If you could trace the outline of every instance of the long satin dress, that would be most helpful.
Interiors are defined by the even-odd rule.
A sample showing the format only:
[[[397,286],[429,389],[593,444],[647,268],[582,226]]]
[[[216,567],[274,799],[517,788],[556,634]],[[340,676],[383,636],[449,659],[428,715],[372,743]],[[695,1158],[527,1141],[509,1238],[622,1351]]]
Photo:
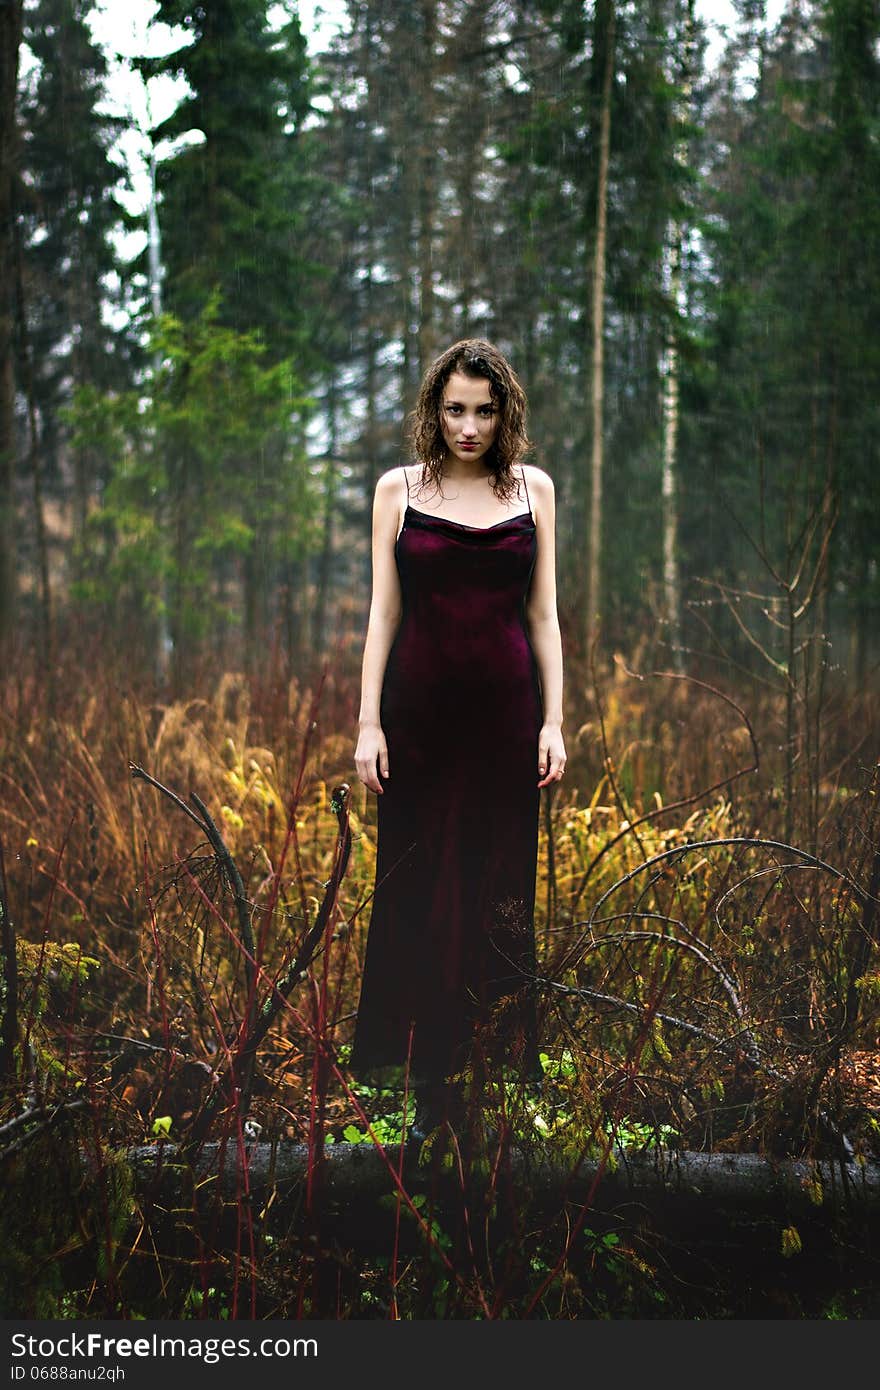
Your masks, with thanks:
[[[534,914],[539,800],[537,755],[542,716],[540,678],[525,624],[525,603],[536,559],[538,537],[530,509],[485,528],[473,527],[409,506],[395,548],[402,594],[402,616],[387,662],[379,712],[389,751],[389,775],[377,800],[378,831],[376,875],[351,1064],[356,1075],[389,1080],[388,1068],[408,1068],[413,1084],[453,1075],[479,1052],[526,1075],[538,1075],[534,987],[535,951]]]

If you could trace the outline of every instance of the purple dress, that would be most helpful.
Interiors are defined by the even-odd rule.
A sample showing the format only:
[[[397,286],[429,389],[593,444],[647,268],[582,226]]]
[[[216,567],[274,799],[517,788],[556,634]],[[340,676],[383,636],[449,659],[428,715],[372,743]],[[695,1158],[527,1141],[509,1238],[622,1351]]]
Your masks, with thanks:
[[[534,910],[539,799],[537,753],[543,714],[539,674],[525,624],[525,605],[538,549],[531,509],[481,529],[408,507],[395,549],[402,594],[402,616],[387,662],[379,713],[388,744],[390,773],[377,800],[378,832],[376,879],[351,1064],[356,1074],[381,1076],[384,1068],[405,1065],[412,1023],[411,1081],[436,1080],[459,1069],[477,1048],[529,1075],[538,1075],[534,990]]]

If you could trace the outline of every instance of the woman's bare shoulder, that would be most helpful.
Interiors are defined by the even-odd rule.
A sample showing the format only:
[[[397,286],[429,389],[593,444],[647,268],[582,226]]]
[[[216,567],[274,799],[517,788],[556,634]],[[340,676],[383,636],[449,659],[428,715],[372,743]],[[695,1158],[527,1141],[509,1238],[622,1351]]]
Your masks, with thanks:
[[[555,495],[553,478],[545,470],[533,464],[523,464],[522,466],[525,478],[530,494],[534,496],[537,503],[552,503]]]
[[[393,494],[402,490],[405,494],[407,487],[407,478],[412,486],[415,471],[412,465],[407,466],[401,465],[389,469],[378,477],[376,486],[377,490],[381,489],[385,494]]]
[[[407,470],[404,466],[400,465],[387,470],[378,477],[376,485],[377,492],[380,488],[384,492],[394,491],[401,486],[405,488],[406,484]]]
[[[388,470],[378,477],[375,488],[375,500],[380,505],[394,505],[399,503],[401,496],[406,497],[407,491],[407,475],[404,466],[398,466]]]
[[[521,464],[526,480],[530,486],[534,485],[539,488],[552,491],[554,485],[551,475],[537,465],[531,464]]]

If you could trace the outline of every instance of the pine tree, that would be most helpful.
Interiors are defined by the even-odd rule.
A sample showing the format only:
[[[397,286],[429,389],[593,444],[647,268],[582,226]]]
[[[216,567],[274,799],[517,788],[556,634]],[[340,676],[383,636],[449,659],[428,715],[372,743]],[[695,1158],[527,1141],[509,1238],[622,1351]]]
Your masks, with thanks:
[[[113,192],[120,175],[109,154],[124,122],[99,113],[107,74],[105,57],[93,42],[86,20],[91,5],[83,0],[39,0],[25,15],[25,38],[38,63],[34,79],[22,97],[22,212],[25,297],[35,402],[39,415],[42,462],[48,477],[57,487],[65,446],[62,410],[77,389],[88,385],[101,389],[127,384],[129,351],[124,333],[110,331],[105,321],[118,281],[118,265],[111,234],[126,217]],[[107,482],[87,450],[72,450],[70,484],[75,541],[81,541],[86,516]]]
[[[177,150],[158,166],[159,212],[165,268],[164,308],[185,321],[196,319],[214,293],[219,293],[221,322],[238,332],[260,332],[271,358],[283,358],[295,350],[302,362],[309,354],[309,265],[303,261],[301,242],[309,186],[299,153],[302,123],[309,109],[310,93],[305,43],[295,15],[276,31],[269,26],[267,0],[217,0],[209,6],[182,0],[160,0],[156,18],[190,32],[193,42],[167,57],[138,63],[147,76],[169,72],[185,77],[191,92],[155,131],[156,140],[178,141]]]
[[[323,365],[317,343],[314,281],[320,282],[326,267],[315,259],[318,232],[309,202],[316,192],[324,198],[324,184],[310,163],[302,126],[310,108],[310,78],[304,40],[295,13],[277,30],[270,25],[267,0],[219,0],[210,7],[181,0],[161,0],[156,18],[189,31],[193,42],[165,58],[139,62],[146,75],[169,72],[185,76],[191,93],[153,134],[177,142],[176,150],[158,168],[159,214],[164,262],[164,308],[185,327],[199,325],[209,303],[217,325],[244,338],[256,333],[271,363],[292,361],[298,384]],[[255,460],[244,439],[237,463],[242,513],[251,541],[242,547],[239,563],[248,658],[254,660],[263,642],[278,591],[297,598],[287,617],[298,648],[305,644],[308,596],[305,533],[291,521],[290,534],[298,539],[282,561],[259,500],[265,488],[274,496],[288,491],[293,457],[302,460],[302,438],[291,455],[290,442],[279,437]],[[195,457],[180,459],[169,475],[169,514],[179,519],[202,463]],[[229,587],[234,556],[228,550],[217,554],[217,585]],[[290,429],[302,430],[299,415]]]
[[[827,0],[813,7],[792,7],[774,35],[763,35],[755,92],[747,102],[731,94],[717,104],[712,128],[720,155],[711,173],[715,190],[706,227],[716,283],[705,299],[712,331],[703,390],[712,402],[701,447],[707,487],[721,492],[729,520],[710,538],[716,543],[710,562],[694,538],[695,560],[705,573],[733,575],[745,587],[757,576],[754,542],[782,576],[797,571],[803,528],[814,508],[841,508],[821,580],[827,592],[835,574],[840,604],[849,590],[868,603],[863,620],[876,600],[860,581],[869,575],[870,533],[877,528],[875,420],[880,361],[871,328],[880,307],[880,207],[876,126],[879,99],[876,49],[880,18],[869,0]]]
[[[22,26],[22,6],[19,0],[0,6],[0,653],[5,657],[12,634],[16,605],[17,574],[16,561],[15,463],[18,447],[15,413],[15,324],[14,272],[15,248],[14,226],[18,171],[17,85]]]

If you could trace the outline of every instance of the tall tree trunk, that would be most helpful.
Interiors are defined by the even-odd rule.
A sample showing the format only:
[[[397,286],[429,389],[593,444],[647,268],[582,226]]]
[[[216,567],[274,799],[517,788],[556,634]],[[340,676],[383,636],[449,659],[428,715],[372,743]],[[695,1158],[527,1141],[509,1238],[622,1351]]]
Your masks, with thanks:
[[[454,240],[448,243],[446,263],[460,283],[451,323],[456,338],[469,337],[474,331],[474,303],[485,282],[483,276],[484,267],[478,244],[480,233],[479,215],[480,205],[475,195],[485,158],[488,112],[493,96],[477,87],[470,93],[465,111],[449,112],[447,148],[455,148],[455,157],[450,161],[449,176],[455,193]],[[471,55],[484,49],[489,41],[488,16],[491,0],[476,0],[461,8],[461,21],[450,39],[442,60],[444,71],[463,70],[472,60]],[[515,326],[508,317],[507,327],[510,337],[516,337]],[[438,215],[441,226],[448,220],[441,209]],[[535,309],[531,303],[527,322],[531,322]]]
[[[373,132],[382,119],[381,95],[377,88],[378,80],[374,74],[376,34],[372,9],[367,9],[362,64],[368,79],[368,133],[364,146],[364,186],[369,194],[364,201],[364,244],[363,248],[365,356],[364,367],[365,412],[365,432],[364,437],[366,473],[364,481],[366,503],[365,516],[366,561],[364,581],[360,586],[361,591],[369,596],[371,576],[372,501],[379,474],[378,405],[378,367],[379,335],[377,322],[380,296],[377,292],[374,271],[378,259],[377,210],[372,195],[373,182],[376,174],[376,156]],[[403,333],[404,351],[408,340],[407,327],[404,322]],[[407,374],[404,366],[403,379],[406,388]]]
[[[6,0],[0,6],[0,654],[7,650],[12,637],[16,604],[15,460],[16,456],[14,344],[15,331],[14,250],[15,184],[17,174],[17,141],[16,106],[19,54],[22,29],[22,0]]]
[[[686,313],[686,292],[683,282],[682,259],[685,230],[681,217],[677,215],[670,221],[664,261],[664,287],[671,313],[667,329],[661,374],[662,380],[663,457],[662,472],[662,504],[664,612],[674,668],[680,674],[683,670],[681,619],[681,592],[678,551],[678,500],[679,368],[678,331]],[[688,0],[685,28],[684,58],[678,116],[685,122],[689,120],[693,77],[695,29],[694,0]],[[686,169],[688,161],[687,140],[683,137],[676,143],[675,158],[678,165]]]
[[[366,490],[367,502],[366,533],[369,542],[372,532],[372,498],[379,475],[378,406],[378,344],[376,328],[375,287],[372,270],[368,268],[366,280],[366,300],[367,320],[365,376],[366,411],[366,459],[367,467]],[[373,251],[373,238],[371,233],[369,246],[371,255]]]
[[[590,476],[590,508],[588,546],[588,577],[586,603],[586,635],[587,653],[591,650],[600,623],[602,598],[601,587],[603,490],[604,302],[606,272],[607,208],[611,115],[611,99],[614,64],[615,12],[614,0],[600,0],[596,7],[595,36],[603,39],[604,59],[601,105],[595,241],[592,274],[592,384],[591,388],[592,424],[592,442]]]
[[[188,608],[192,600],[192,586],[190,574],[192,536],[191,511],[191,496],[198,493],[199,461],[182,446],[175,446],[175,451],[169,458],[167,496],[172,539],[170,549],[170,572],[168,584],[168,619],[171,642],[170,659],[170,691],[175,698],[181,696],[191,676],[194,656],[192,639],[186,628]]]
[[[876,639],[876,624],[874,620],[874,611],[868,597],[877,582],[877,558],[869,555],[864,545],[857,549],[854,580],[856,598],[851,620],[848,665],[857,687],[864,688],[868,680],[869,662],[873,656],[872,644]]]
[[[455,169],[460,223],[458,235],[458,247],[461,283],[456,314],[459,338],[469,337],[472,332],[472,310],[478,266],[474,232],[474,201],[472,193],[481,157],[483,128],[481,123],[480,131],[467,141],[455,163]]]
[[[156,165],[155,144],[151,137],[149,155],[148,254],[150,301],[154,327],[158,326],[162,313],[162,288],[161,243],[156,182]],[[156,630],[155,671],[160,688],[166,688],[170,677],[170,667],[173,644],[169,620],[170,595],[167,574],[163,572],[160,578],[160,599]],[[153,357],[152,368],[154,382],[158,379],[161,368],[161,355],[157,350]],[[152,128],[152,114],[148,88],[144,81],[145,102],[148,122]],[[167,523],[164,505],[160,503],[159,525],[163,530]]]
[[[402,352],[402,397],[406,411],[414,406],[420,377],[422,308],[419,276],[421,268],[422,174],[422,149],[424,124],[422,106],[426,97],[420,15],[414,6],[407,11],[405,21],[396,27],[394,59],[401,71],[405,71],[403,97],[399,110],[393,112],[393,136],[400,162],[400,202],[395,214],[399,244],[396,255],[399,272]],[[379,222],[379,247],[381,251],[383,241],[382,226]],[[376,119],[381,122],[381,111]]]
[[[667,642],[671,649],[674,669],[682,672],[680,586],[678,559],[678,523],[677,464],[679,413],[679,360],[677,340],[677,324],[674,320],[668,325],[661,372],[663,437],[662,482],[663,584]],[[679,222],[672,224],[666,249],[664,269],[665,287],[673,312],[678,310],[681,293],[682,228]]]
[[[252,676],[257,674],[259,656],[265,635],[265,616],[261,603],[263,589],[262,580],[262,564],[261,545],[256,536],[243,559],[241,570],[243,621],[243,644],[246,669]],[[221,564],[226,570],[226,561]]]
[[[68,320],[74,343],[71,358],[75,388],[86,384],[91,379],[88,367],[88,331],[86,324],[88,290],[85,281],[85,260],[82,243],[81,228],[77,227],[73,232],[72,252],[75,268],[70,280],[68,302]],[[72,516],[74,553],[82,551],[94,471],[89,448],[81,443],[74,443],[71,449],[73,469],[73,511]]]
[[[436,99],[435,82],[435,53],[437,34],[436,0],[422,0],[422,89],[420,95],[419,184],[418,199],[419,219],[418,244],[419,311],[418,342],[419,376],[423,375],[436,354],[433,270],[433,254],[437,155],[434,108]]]
[[[306,679],[310,679],[314,670],[313,641],[314,601],[312,578],[313,567],[311,542],[304,533],[297,534],[295,555],[288,568],[291,576],[293,602],[297,610],[295,625],[296,646],[288,650],[296,653],[296,669]],[[298,459],[304,457],[307,451],[307,417],[302,413],[292,426],[291,446],[294,457]]]
[[[832,349],[833,363],[826,388],[828,392],[824,487],[822,494],[818,541],[820,548],[818,559],[815,592],[816,611],[809,640],[805,651],[812,708],[807,703],[810,819],[810,843],[813,853],[818,853],[820,812],[820,789],[822,774],[823,736],[829,641],[828,636],[829,615],[828,610],[831,581],[831,539],[837,520],[837,444],[840,380],[836,352]]]
[[[314,650],[316,657],[320,657],[325,647],[334,545],[334,512],[336,499],[338,446],[338,380],[336,370],[331,365],[327,401],[328,431],[328,452],[325,465],[324,502],[322,529],[322,543],[318,564],[314,616]]]
[[[309,659],[308,624],[308,564],[305,557],[300,555],[289,560],[286,568],[287,580],[284,597],[284,618],[291,669],[298,677],[306,677]]]
[[[54,654],[54,640],[47,532],[43,498],[40,435],[34,385],[33,360],[27,324],[20,229],[15,222],[13,228],[16,309],[19,357],[19,378],[27,404],[28,430],[28,470],[31,482],[35,543],[37,563],[38,621],[36,667],[40,672],[46,695],[49,715],[55,711]]]

